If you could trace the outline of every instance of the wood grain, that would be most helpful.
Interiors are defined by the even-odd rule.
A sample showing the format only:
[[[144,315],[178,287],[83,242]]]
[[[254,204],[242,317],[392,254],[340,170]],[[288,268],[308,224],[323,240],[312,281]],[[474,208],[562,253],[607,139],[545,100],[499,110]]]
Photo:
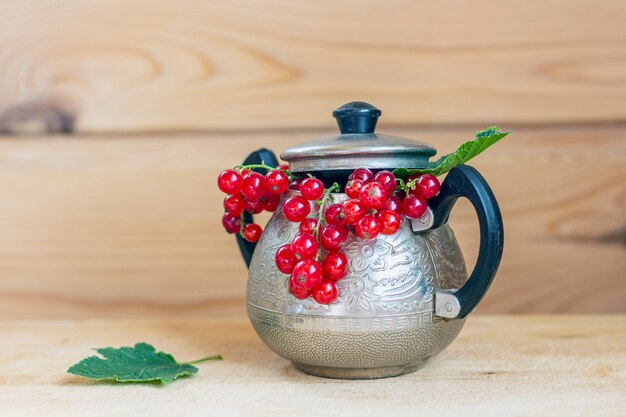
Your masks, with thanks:
[[[213,181],[222,169],[240,163],[248,152],[263,146],[277,150],[331,132],[319,131],[305,133],[255,134],[155,135],[125,137],[47,137],[0,140],[0,317],[11,318],[226,316],[243,315],[246,271],[232,237],[224,234],[220,223],[222,198]],[[505,223],[505,253],[497,279],[478,311],[488,312],[626,313],[626,252],[626,128],[558,129],[517,127],[515,133],[473,163],[489,181],[500,203]],[[474,214],[467,203],[460,202],[451,219],[469,264],[473,264],[477,253],[478,231]],[[422,139],[436,145],[443,153],[451,150],[468,136],[468,129],[386,129],[383,124],[381,131]]]
[[[573,0],[473,2],[458,0],[431,2],[397,1],[377,2],[317,0],[249,1],[220,0],[211,2],[160,0],[147,3],[139,1],[33,1],[5,0],[0,6],[0,131],[53,131],[106,132],[178,130],[332,127],[331,110],[354,98],[369,101],[383,108],[387,122],[397,125],[620,122],[626,120],[626,7],[621,0]]]
[[[475,316],[470,318],[455,343],[414,374],[382,380],[348,381],[325,379],[302,374],[264,346],[246,320],[78,321],[0,321],[0,385],[0,416],[70,416],[151,415],[155,416],[194,415],[203,409],[220,416],[249,416],[252,409],[255,416],[316,416],[330,414],[349,417],[367,415],[406,416],[449,416],[512,417],[623,416],[626,406],[626,316],[547,316]],[[94,382],[63,373],[69,366],[92,353],[92,347],[132,345],[140,340],[148,341],[180,360],[190,360],[218,352],[225,356],[223,361],[200,364],[200,372],[193,377],[179,380],[165,387],[138,384],[122,385]]]

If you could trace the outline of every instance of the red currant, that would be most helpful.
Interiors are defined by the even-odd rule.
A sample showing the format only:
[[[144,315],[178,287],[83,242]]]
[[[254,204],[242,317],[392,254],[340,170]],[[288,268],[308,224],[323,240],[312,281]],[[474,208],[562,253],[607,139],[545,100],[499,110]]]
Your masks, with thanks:
[[[301,182],[302,184],[303,179],[299,178],[295,178],[297,179],[292,180],[289,185],[289,189],[294,190],[299,190],[300,188]]]
[[[310,213],[311,209],[310,203],[302,196],[293,196],[288,199],[285,202],[282,209],[283,213],[288,220],[292,222],[300,222],[306,219]]]
[[[286,163],[282,163],[284,164],[280,164],[279,167],[280,170],[285,171],[289,170],[289,165]]]
[[[411,194],[404,198],[402,202],[402,213],[407,217],[412,219],[416,219],[422,216],[425,212],[427,208],[427,204],[425,200],[416,196]]]
[[[394,211],[388,210],[383,210],[376,215],[382,227],[381,233],[385,235],[391,235],[395,233],[399,230],[401,223],[401,218],[400,214]]]
[[[261,236],[262,232],[262,228],[257,224],[252,223],[244,225],[243,234],[244,239],[250,242],[257,242]]]
[[[291,274],[297,261],[291,250],[291,246],[289,244],[285,244],[280,247],[277,251],[275,255],[275,263],[279,271],[286,274]]]
[[[323,272],[325,277],[330,279],[334,281],[338,281],[347,275],[348,259],[343,253],[339,252],[330,252],[324,259],[322,263]]]
[[[342,205],[335,203],[327,207],[324,212],[324,217],[325,221],[329,224],[342,225],[346,223],[346,217]]]
[[[291,244],[291,250],[296,259],[300,260],[303,259],[310,259],[314,258],[317,254],[318,248],[319,246],[314,236],[310,234],[298,234],[293,240]]]
[[[395,195],[391,195],[385,203],[385,205],[382,209],[394,211],[398,213],[400,213],[401,207],[401,200],[398,196],[394,194]]]
[[[366,184],[372,181],[374,177],[373,173],[368,169],[366,168],[358,168],[351,173],[349,177],[349,180],[355,180],[357,179],[362,181]]]
[[[345,217],[346,222],[351,225],[357,224],[358,220],[366,214],[366,210],[359,200],[354,199],[350,199],[343,202],[343,210]]]
[[[362,180],[354,179],[356,180],[350,180],[346,185],[345,189],[345,193],[351,198],[359,198],[361,190],[365,184]]]
[[[359,220],[355,226],[355,231],[357,235],[361,238],[366,239],[373,239],[377,237],[380,233],[382,228],[381,223],[373,215],[369,214],[364,216]]]
[[[243,182],[243,186],[241,192],[247,200],[258,200],[267,194],[267,189],[265,183],[265,177],[257,172],[251,172],[248,176],[244,178]]]
[[[280,203],[280,195],[276,194],[268,194],[261,200],[262,204],[262,209],[269,212],[273,212],[276,210]]]
[[[360,201],[366,209],[379,209],[383,207],[387,199],[387,193],[385,189],[382,185],[377,182],[370,182],[363,187],[360,194]]]
[[[428,200],[436,196],[440,189],[440,183],[436,177],[428,174],[424,174],[417,179],[416,185],[416,189],[423,198]]]
[[[241,224],[241,220],[240,216],[235,216],[229,213],[225,213],[222,219],[222,223],[224,227],[227,232],[232,234],[240,232]]]
[[[341,226],[335,225],[327,225],[322,228],[320,234],[320,242],[324,248],[330,251],[335,251],[342,248],[345,244],[347,239],[347,233],[345,229]]]
[[[323,272],[322,267],[319,262],[311,259],[306,259],[298,262],[295,266],[291,278],[299,284],[309,289],[316,287],[322,280],[323,276]]]
[[[314,231],[317,226],[318,222],[318,220],[313,218],[308,218],[301,222],[299,226],[299,232],[302,234],[314,234]]]
[[[383,170],[377,173],[374,178],[374,181],[377,182],[383,186],[388,196],[392,195],[396,189],[396,180],[395,176],[392,172]]]
[[[336,285],[333,281],[328,279],[324,279],[319,285],[314,288],[311,294],[317,303],[322,304],[328,304],[336,300],[338,295],[338,290]]]
[[[229,213],[235,216],[239,216],[242,213],[246,206],[246,202],[242,196],[238,194],[232,194],[234,195],[229,195],[225,197],[223,204],[225,210]]]
[[[265,176],[265,184],[269,192],[273,194],[280,194],[287,190],[289,186],[289,179],[287,175],[283,172],[279,170],[269,170]]]
[[[221,191],[227,194],[236,194],[240,192],[242,188],[243,184],[243,180],[240,174],[236,171],[232,169],[222,171],[219,175],[217,181],[218,186]]]
[[[305,178],[300,185],[300,192],[303,197],[310,201],[319,200],[323,196],[324,192],[324,188],[323,184],[319,179],[313,178]]]
[[[410,182],[414,180],[415,180],[421,176],[421,174],[417,173],[411,175],[407,178],[406,182]]]
[[[308,298],[311,294],[311,290],[307,288],[302,284],[296,281],[293,276],[290,278],[288,283],[291,294],[295,297],[302,300]]]
[[[246,200],[245,205],[246,203],[245,210],[248,212],[252,214],[258,214],[262,212],[263,210],[263,201],[261,200]]]

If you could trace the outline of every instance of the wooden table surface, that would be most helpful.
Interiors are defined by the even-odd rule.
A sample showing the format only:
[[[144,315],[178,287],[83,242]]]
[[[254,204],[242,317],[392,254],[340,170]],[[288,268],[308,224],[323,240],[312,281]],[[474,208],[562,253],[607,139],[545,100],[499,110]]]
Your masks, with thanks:
[[[256,336],[248,322],[242,319],[218,320],[183,320],[0,321],[0,416],[139,416],[193,415],[292,416],[324,415],[344,416],[385,415],[430,416],[626,416],[626,316],[476,316],[470,318],[457,340],[422,369],[410,375],[382,380],[347,381],[326,379],[305,375],[295,370],[288,362],[269,351]],[[199,364],[199,374],[164,386],[94,382],[67,374],[65,370],[76,361],[90,354],[93,347],[130,345],[139,341],[146,341],[184,361],[219,352],[224,356],[224,361]]]

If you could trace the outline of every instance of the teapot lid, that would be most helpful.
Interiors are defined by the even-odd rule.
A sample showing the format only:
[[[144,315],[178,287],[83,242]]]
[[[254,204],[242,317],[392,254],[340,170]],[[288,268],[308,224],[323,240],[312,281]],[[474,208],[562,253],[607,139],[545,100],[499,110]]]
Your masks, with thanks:
[[[289,148],[282,152],[281,159],[290,163],[290,172],[307,172],[329,170],[352,170],[358,168],[384,169],[407,168],[411,169],[428,167],[428,159],[436,153],[436,149],[430,145],[416,140],[393,136],[374,133],[375,128],[378,118],[381,114],[380,110],[368,103],[355,101],[345,104],[333,112],[339,126],[340,135],[310,141],[294,147]]]

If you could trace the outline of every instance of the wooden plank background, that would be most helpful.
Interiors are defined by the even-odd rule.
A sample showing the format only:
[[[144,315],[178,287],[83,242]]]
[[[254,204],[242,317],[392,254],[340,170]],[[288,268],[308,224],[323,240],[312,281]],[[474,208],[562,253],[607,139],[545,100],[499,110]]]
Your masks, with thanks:
[[[294,128],[334,126],[327,113],[342,103],[359,98],[370,100],[383,108],[387,122],[406,125],[445,125],[467,123],[515,123],[590,122],[623,120],[626,115],[626,4],[621,0],[478,1],[470,4],[462,0],[419,2],[408,0],[378,1],[293,0],[273,1],[226,0],[203,1],[41,1],[3,0],[0,10],[0,110],[4,110],[4,125],[24,117],[24,113],[58,111],[70,128],[85,132],[153,130]]]
[[[221,169],[239,163],[246,153],[264,145],[275,150],[336,131],[330,111],[353,99],[367,100],[384,109],[379,130],[428,141],[446,153],[486,125],[495,123],[516,133],[473,163],[486,177],[500,200],[507,234],[504,259],[497,279],[479,312],[626,312],[626,3],[619,1],[556,0],[540,2],[500,1],[383,2],[285,1],[61,1],[57,2],[1,0],[0,11],[0,133],[0,247],[0,318],[30,318],[242,315],[246,272],[231,238],[220,230],[221,200],[213,181]],[[456,209],[452,222],[471,264],[476,257],[477,223],[467,203]]]

